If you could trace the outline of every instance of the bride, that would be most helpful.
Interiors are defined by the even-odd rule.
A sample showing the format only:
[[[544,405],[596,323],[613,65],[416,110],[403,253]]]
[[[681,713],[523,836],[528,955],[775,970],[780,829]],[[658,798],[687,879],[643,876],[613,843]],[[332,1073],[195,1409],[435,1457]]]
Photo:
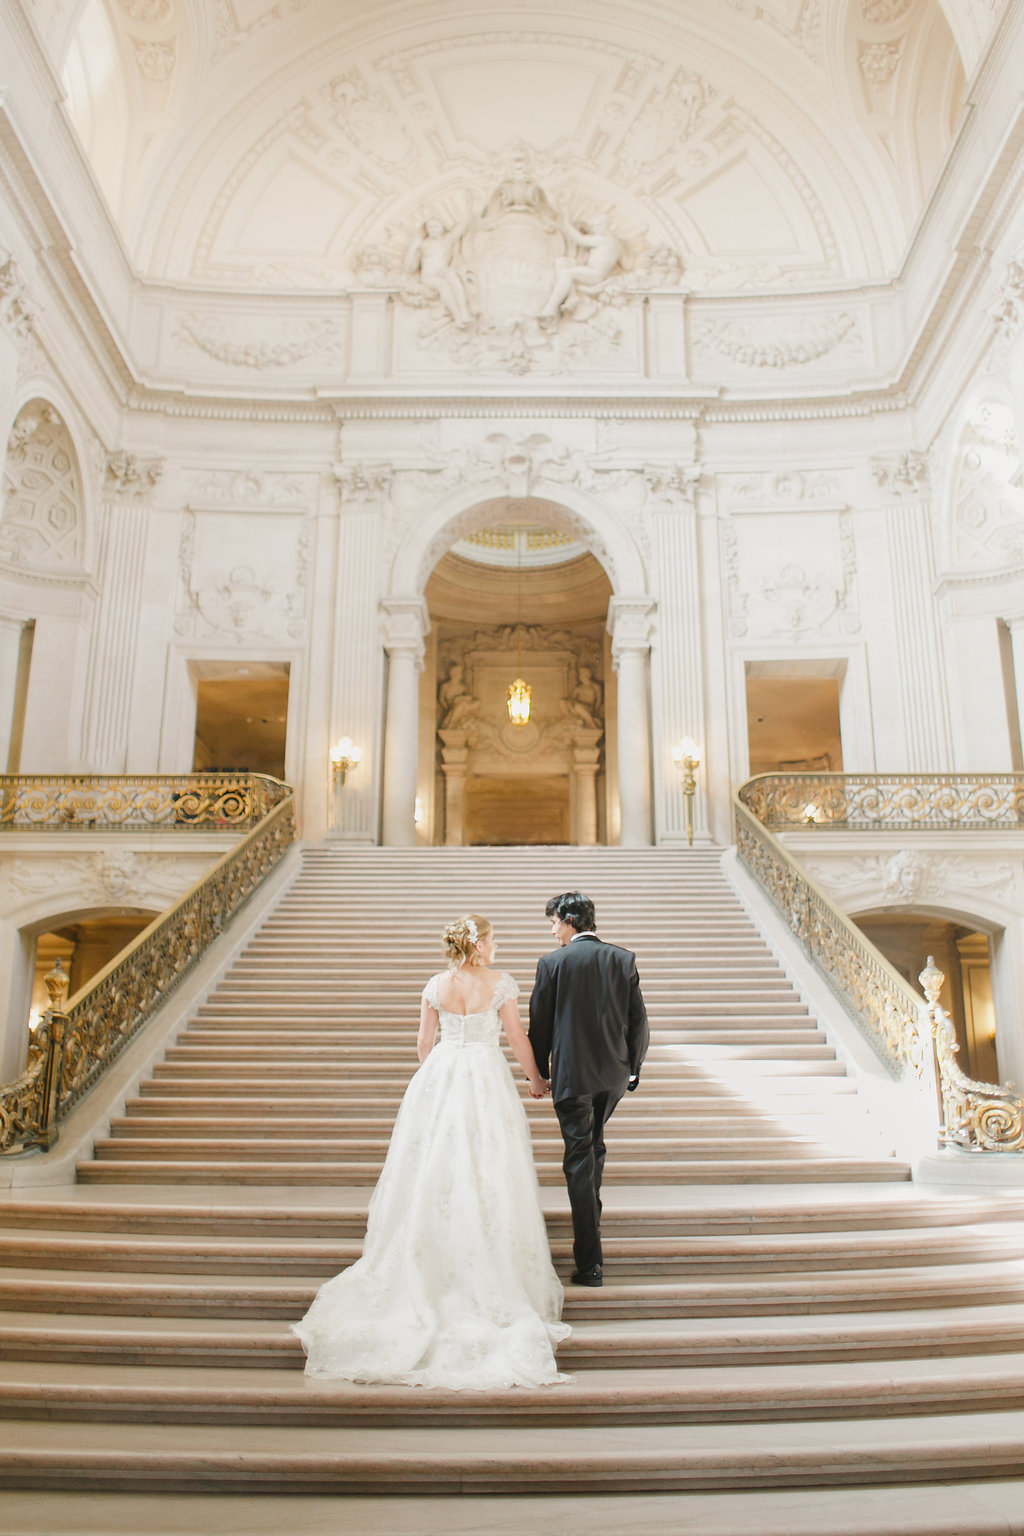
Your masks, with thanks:
[[[568,1380],[557,1372],[553,1346],[571,1333],[559,1320],[564,1291],[552,1267],[526,1115],[500,1046],[501,1026],[536,1099],[548,1092],[520,1021],[515,980],[491,968],[497,948],[491,923],[475,913],[451,922],[442,936],[448,969],[431,977],[423,990],[418,1043],[420,1066],[405,1092],[383,1169],[369,1206],[363,1258],[322,1286],[305,1317],[293,1329],[307,1354],[306,1373],[318,1377],[451,1388],[535,1386]]]

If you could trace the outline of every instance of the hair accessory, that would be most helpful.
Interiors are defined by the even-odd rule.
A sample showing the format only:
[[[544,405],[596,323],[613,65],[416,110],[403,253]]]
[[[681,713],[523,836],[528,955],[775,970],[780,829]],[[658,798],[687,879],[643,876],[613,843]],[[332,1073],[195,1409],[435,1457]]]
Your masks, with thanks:
[[[479,937],[477,926],[474,919],[470,918],[466,921],[467,932],[471,942],[475,945],[478,941]]]

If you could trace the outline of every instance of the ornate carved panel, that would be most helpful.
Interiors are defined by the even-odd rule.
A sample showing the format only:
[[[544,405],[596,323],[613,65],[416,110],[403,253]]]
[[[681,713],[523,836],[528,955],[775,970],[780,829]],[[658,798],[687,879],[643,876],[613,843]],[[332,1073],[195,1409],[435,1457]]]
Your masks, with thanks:
[[[68,430],[54,408],[38,399],[23,407],[16,420],[9,441],[3,477],[3,511],[0,520],[0,558],[14,565],[41,571],[76,573],[82,568],[81,481],[76,455]]]
[[[189,511],[184,516],[179,551],[179,583],[174,632],[181,638],[235,641],[239,644],[261,641],[293,643],[305,637],[308,605],[308,581],[313,532],[312,519],[272,513],[246,514],[237,512]]]

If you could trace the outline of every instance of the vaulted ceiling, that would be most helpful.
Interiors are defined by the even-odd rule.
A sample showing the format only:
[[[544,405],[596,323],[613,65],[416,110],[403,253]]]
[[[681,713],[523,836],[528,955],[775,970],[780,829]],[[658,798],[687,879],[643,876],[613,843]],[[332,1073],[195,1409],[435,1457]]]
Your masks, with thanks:
[[[963,110],[964,67],[986,0],[636,0],[629,5],[583,0],[552,7],[526,0],[161,0],[35,0],[35,19],[67,90],[67,108],[137,271],[152,280],[219,289],[334,290],[399,270],[411,232],[432,214],[449,227],[478,213],[511,169],[527,175],[559,209],[581,222],[607,211],[632,253],[674,252],[682,262],[682,284],[697,291],[806,288],[884,279],[896,272]]]

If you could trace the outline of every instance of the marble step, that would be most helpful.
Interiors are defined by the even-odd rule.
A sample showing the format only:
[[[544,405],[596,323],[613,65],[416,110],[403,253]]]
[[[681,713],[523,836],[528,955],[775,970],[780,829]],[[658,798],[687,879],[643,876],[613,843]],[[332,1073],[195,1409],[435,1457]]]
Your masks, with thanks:
[[[467,1393],[303,1380],[298,1349],[293,1372],[231,1367],[106,1366],[101,1373],[85,1363],[33,1361],[31,1371],[15,1362],[0,1362],[0,1420],[93,1423],[215,1425],[218,1435],[228,1426],[271,1426],[280,1433],[312,1426],[361,1431],[371,1428],[472,1428],[499,1416],[507,1432],[523,1427],[719,1424],[754,1419],[763,1425],[810,1418],[849,1420],[871,1414],[899,1416],[1024,1411],[1024,1353],[901,1361],[857,1361],[724,1368],[709,1366],[576,1370],[572,1381],[544,1391],[496,1390]]]
[[[866,1360],[957,1359],[1024,1351],[1024,1301],[1013,1305],[865,1315],[829,1313],[811,1321],[800,1318],[734,1318],[727,1326],[689,1319],[654,1319],[576,1323],[571,1337],[558,1347],[558,1361],[563,1371],[678,1368],[846,1362]],[[300,1345],[284,1322],[242,1319],[230,1314],[199,1326],[177,1319],[128,1315],[115,1327],[106,1315],[79,1315],[56,1323],[47,1311],[7,1310],[0,1306],[0,1361],[87,1365],[191,1367],[301,1371],[305,1360]],[[0,1392],[5,1380],[0,1366]]]
[[[563,1316],[569,1323],[618,1321],[632,1325],[641,1319],[671,1320],[746,1317],[807,1317],[839,1312],[875,1313],[936,1307],[945,1310],[973,1307],[982,1294],[989,1306],[1024,1303],[1024,1267],[1018,1262],[973,1262],[957,1264],[781,1274],[757,1274],[754,1278],[634,1283],[619,1278],[611,1266],[604,1288],[592,1292],[568,1288]],[[0,1310],[110,1317],[216,1318],[293,1320],[304,1313],[327,1273],[322,1271],[303,1279],[276,1273],[258,1276],[226,1272],[216,1277],[172,1268],[172,1278],[153,1279],[159,1265],[148,1271],[57,1269],[42,1277],[36,1268],[0,1268]]]
[[[713,1236],[749,1237],[767,1234],[837,1234],[844,1244],[849,1234],[978,1228],[985,1237],[1005,1231],[1015,1239],[1014,1224],[1024,1220],[1024,1193],[1009,1189],[993,1194],[928,1194],[909,1187],[878,1190],[852,1185],[841,1188],[783,1192],[776,1198],[762,1191],[754,1202],[746,1189],[707,1192],[693,1189],[673,1192],[609,1189],[601,1226],[608,1236],[691,1238]],[[251,1200],[193,1190],[187,1199],[172,1185],[140,1197],[127,1192],[103,1198],[83,1191],[54,1190],[0,1203],[0,1233],[30,1230],[84,1233],[88,1232],[228,1237],[232,1234],[260,1238],[361,1237],[366,1226],[368,1195],[364,1188],[277,1203],[261,1195]],[[566,1198],[555,1196],[542,1203],[546,1226],[553,1238],[568,1238],[572,1225]]]
[[[700,1532],[700,1536],[1021,1536],[1024,1478],[993,1481],[945,1482],[923,1485],[735,1491],[544,1496],[505,1494],[418,1497],[329,1494],[310,1499],[270,1494],[219,1494],[216,1505],[216,1536],[253,1536],[301,1529],[301,1536],[480,1536],[566,1536],[566,1532],[601,1531],[620,1536],[680,1536],[681,1532]],[[86,1500],[74,1493],[6,1491],[4,1505],[12,1529],[22,1536],[53,1536],[73,1531],[75,1536],[109,1536],[117,1530],[151,1536],[199,1536],[210,1508],[204,1494],[91,1493]]]
[[[1024,1232],[1018,1223],[1011,1226],[897,1229],[880,1232],[778,1233],[668,1236],[618,1235],[611,1224],[605,1240],[606,1268],[616,1278],[632,1269],[646,1270],[652,1280],[700,1275],[731,1276],[738,1271],[765,1275],[813,1269],[819,1273],[867,1268],[1024,1261]],[[239,1235],[229,1241],[164,1234],[141,1237],[62,1231],[58,1233],[11,1229],[0,1233],[0,1267],[40,1267],[48,1272],[64,1269],[126,1268],[132,1271],[255,1274],[295,1274],[329,1276],[360,1256],[363,1237],[354,1221],[344,1238],[293,1238],[286,1242]],[[569,1231],[553,1238],[554,1259],[564,1268],[570,1267]]]
[[[348,1158],[334,1166],[321,1160],[293,1163],[226,1160],[222,1165],[209,1160],[193,1162],[180,1158],[141,1160],[128,1157],[79,1162],[76,1172],[80,1184],[156,1183],[319,1186],[375,1183],[380,1173],[380,1161],[358,1162]],[[619,1160],[616,1172],[621,1181],[648,1184],[710,1183],[733,1184],[905,1181],[911,1177],[909,1167],[892,1159],[805,1157],[788,1162],[782,1159],[758,1160],[738,1156],[730,1160],[628,1162]],[[554,1188],[563,1181],[560,1164],[538,1167],[540,1185]]]
[[[293,1429],[284,1440],[278,1425],[220,1425],[213,1440],[207,1424],[123,1423],[113,1444],[107,1424],[86,1422],[50,1423],[43,1437],[33,1419],[0,1424],[0,1488],[34,1486],[67,1490],[301,1493],[378,1493],[385,1486],[394,1494],[602,1493],[888,1484],[914,1481],[1017,1477],[1024,1462],[1024,1412],[1010,1411],[847,1419],[840,1436],[833,1421],[818,1416],[757,1423],[714,1422],[701,1424],[587,1426],[561,1425],[554,1440],[548,1426],[407,1427],[398,1438],[387,1429],[322,1426]]]

